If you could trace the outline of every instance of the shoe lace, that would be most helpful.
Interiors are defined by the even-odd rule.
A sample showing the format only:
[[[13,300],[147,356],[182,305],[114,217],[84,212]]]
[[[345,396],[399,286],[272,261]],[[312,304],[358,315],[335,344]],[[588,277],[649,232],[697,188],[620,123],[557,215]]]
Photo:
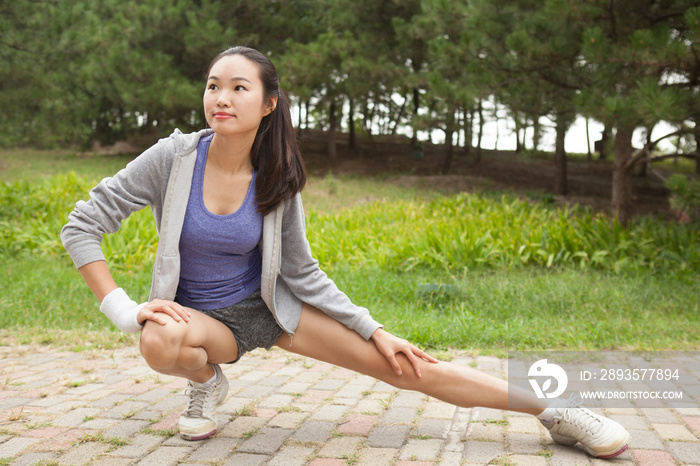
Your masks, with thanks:
[[[571,395],[565,404],[567,409],[563,411],[562,418],[566,421],[579,427],[590,433],[595,434],[603,426],[599,419],[588,410],[582,407],[581,399],[575,395]]]
[[[191,385],[185,390],[185,395],[189,397],[188,405],[185,411],[187,417],[203,417],[204,405],[206,400],[207,392],[206,388],[198,388]]]

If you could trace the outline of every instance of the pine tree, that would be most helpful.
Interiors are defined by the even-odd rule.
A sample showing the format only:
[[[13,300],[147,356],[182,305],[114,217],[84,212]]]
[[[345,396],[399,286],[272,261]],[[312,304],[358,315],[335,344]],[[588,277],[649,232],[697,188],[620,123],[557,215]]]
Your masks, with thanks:
[[[582,38],[583,66],[590,70],[591,82],[578,97],[579,105],[588,115],[615,127],[612,209],[620,223],[626,224],[631,217],[633,209],[632,177],[634,165],[655,148],[658,142],[669,135],[648,143],[642,150],[633,154],[632,137],[635,129],[652,127],[662,120],[677,125],[681,134],[692,130],[685,125],[698,113],[698,86],[700,82],[700,60],[698,55],[700,24],[700,8],[694,0],[647,0],[641,1],[619,0],[615,2],[596,1],[584,19],[587,24],[594,23],[584,31]]]

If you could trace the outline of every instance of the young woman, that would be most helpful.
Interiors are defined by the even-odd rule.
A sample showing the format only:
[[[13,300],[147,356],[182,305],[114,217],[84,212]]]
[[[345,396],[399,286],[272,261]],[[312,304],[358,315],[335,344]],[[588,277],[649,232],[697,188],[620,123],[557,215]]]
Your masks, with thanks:
[[[89,202],[78,202],[62,232],[62,240],[83,278],[101,302],[100,308],[122,331],[141,332],[140,351],[150,367],[161,373],[187,378],[189,402],[179,421],[180,435],[192,441],[212,436],[217,427],[215,407],[227,397],[228,384],[219,364],[233,363],[253,348],[278,346],[286,350],[366,374],[403,389],[415,390],[459,406],[508,409],[508,382],[465,367],[440,362],[408,342],[385,331],[364,308],[355,306],[319,268],[306,241],[300,193],[307,178],[291,123],[288,101],[280,89],[277,72],[268,58],[254,49],[236,46],[217,55],[210,65],[202,103],[210,129],[187,135],[177,131],[142,154],[114,176],[104,180],[92,190]],[[124,218],[149,205],[155,217],[159,238],[149,303],[136,304],[113,280],[100,247],[103,235],[118,230]],[[525,394],[520,411],[538,416],[556,442],[571,445],[580,442],[588,453],[597,457],[616,457],[628,447],[629,435],[618,423],[579,407],[548,407],[535,398]]]

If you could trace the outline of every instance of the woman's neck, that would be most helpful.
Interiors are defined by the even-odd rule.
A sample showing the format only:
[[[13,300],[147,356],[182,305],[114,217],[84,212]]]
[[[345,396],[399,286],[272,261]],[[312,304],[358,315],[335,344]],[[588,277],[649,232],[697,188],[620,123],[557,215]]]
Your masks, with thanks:
[[[254,138],[249,141],[244,141],[239,138],[228,137],[215,134],[210,144],[207,158],[209,162],[215,165],[217,169],[221,170],[230,175],[242,173],[252,173],[253,168],[250,156]]]

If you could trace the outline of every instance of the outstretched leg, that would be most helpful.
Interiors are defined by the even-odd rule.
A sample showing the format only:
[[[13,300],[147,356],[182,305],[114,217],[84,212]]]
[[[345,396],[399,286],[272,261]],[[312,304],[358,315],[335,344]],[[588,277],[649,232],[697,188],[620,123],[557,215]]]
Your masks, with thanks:
[[[361,336],[313,307],[304,304],[301,319],[290,347],[290,337],[284,333],[276,344],[283,349],[365,374],[383,381],[398,388],[418,391],[446,402],[463,407],[472,407],[477,406],[498,409],[508,409],[509,386],[508,382],[472,368],[443,362],[435,363],[420,360],[422,377],[417,377],[408,359],[401,354],[397,356],[402,367],[402,375],[397,375],[387,360],[379,351],[373,342],[364,340]],[[523,400],[516,404],[523,407],[517,411],[535,415],[540,414],[547,406],[533,396],[523,395]]]
[[[398,388],[418,391],[446,402],[463,407],[483,407],[505,410],[509,409],[538,416],[558,444],[571,445],[580,442],[586,451],[593,456],[603,458],[615,457],[627,449],[630,437],[626,430],[616,422],[576,405],[547,407],[543,401],[501,379],[468,367],[442,362],[435,363],[419,360],[419,367],[422,377],[417,376],[409,360],[401,352],[397,356],[403,375],[397,375],[388,361],[372,341],[366,341],[358,334],[314,308],[304,305],[300,322],[292,342],[287,334],[281,335],[276,344],[286,350],[326,362],[377,378]],[[515,409],[509,407],[509,398],[518,397]]]

